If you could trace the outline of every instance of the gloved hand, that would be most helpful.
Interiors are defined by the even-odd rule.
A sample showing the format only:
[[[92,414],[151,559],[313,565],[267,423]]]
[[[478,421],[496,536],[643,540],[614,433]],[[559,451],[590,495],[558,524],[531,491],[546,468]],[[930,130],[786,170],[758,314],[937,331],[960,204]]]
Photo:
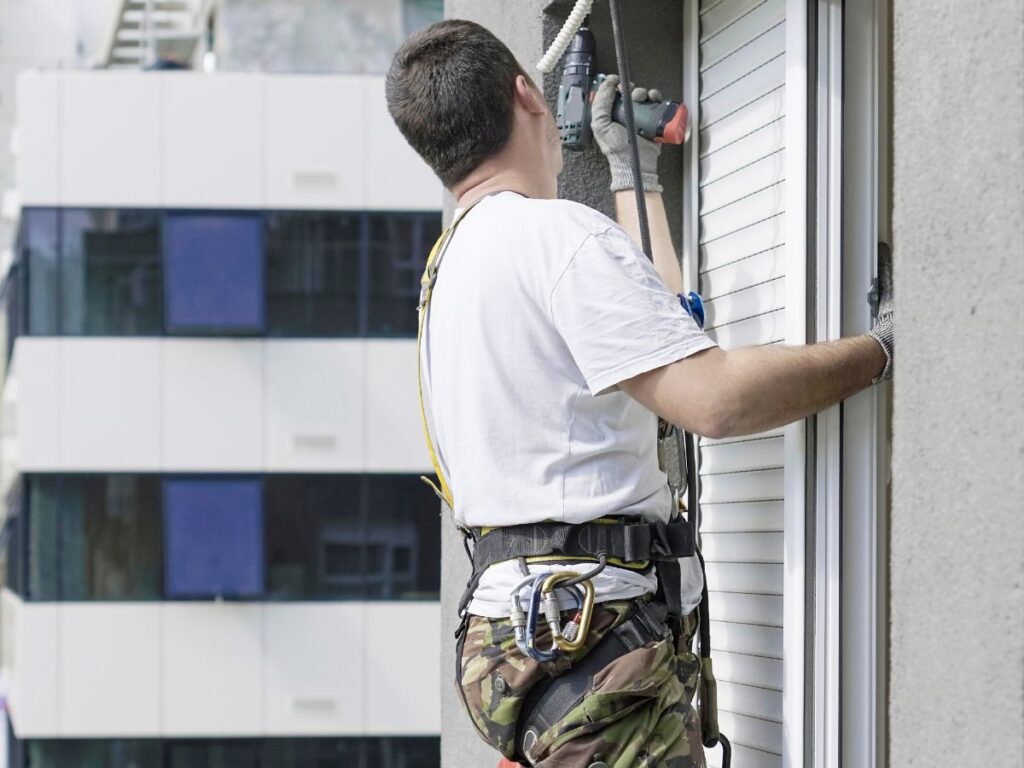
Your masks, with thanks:
[[[876,383],[889,380],[892,376],[894,361],[893,295],[891,250],[888,244],[880,242],[878,258],[878,312],[873,326],[868,335],[875,339],[881,346],[886,355],[887,361],[883,370],[871,383]]]
[[[626,128],[613,121],[612,113],[619,81],[618,76],[610,75],[600,85],[592,102],[591,125],[595,140],[608,161],[611,174],[610,188],[613,192],[635,188],[630,159],[629,139]],[[645,191],[660,192],[664,189],[658,182],[657,163],[661,148],[659,144],[638,136],[640,167]],[[640,103],[647,101],[661,102],[661,94],[655,89],[634,88],[631,95],[634,101]]]

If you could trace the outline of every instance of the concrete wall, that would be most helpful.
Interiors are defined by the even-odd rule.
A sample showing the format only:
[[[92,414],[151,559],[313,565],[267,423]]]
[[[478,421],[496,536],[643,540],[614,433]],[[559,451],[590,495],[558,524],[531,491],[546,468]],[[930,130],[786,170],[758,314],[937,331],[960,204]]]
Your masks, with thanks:
[[[894,391],[889,730],[890,766],[1020,766],[1024,760],[1024,597],[1024,413],[1021,408],[1024,389],[1024,154],[1024,6],[1017,0],[967,4],[953,0],[908,0],[894,4],[894,203],[893,218],[899,349]]]
[[[401,0],[262,0],[220,0],[217,10],[216,48],[218,69],[228,71],[245,71],[319,73],[383,73],[404,36]]]
[[[457,602],[470,571],[459,536],[450,522],[443,529],[442,603],[442,765],[446,768],[479,768],[497,763],[497,753],[485,746],[461,708],[454,689],[454,633]],[[503,0],[445,0],[445,17],[470,19],[487,27],[508,45],[528,71],[535,74],[553,107],[557,95],[558,71],[542,80],[534,65],[559,30],[573,3],[568,0],[518,0],[514,4]],[[677,0],[635,0],[624,4],[624,22],[631,80],[638,83],[658,86],[668,98],[682,98],[682,4]],[[614,211],[607,166],[596,146],[581,154],[567,155],[559,186],[559,197],[581,201],[611,216]],[[677,147],[664,149],[659,167],[670,224],[675,242],[679,246],[681,214],[682,186],[682,155]],[[606,2],[596,9],[591,22],[597,41],[599,72],[613,73],[617,70]]]

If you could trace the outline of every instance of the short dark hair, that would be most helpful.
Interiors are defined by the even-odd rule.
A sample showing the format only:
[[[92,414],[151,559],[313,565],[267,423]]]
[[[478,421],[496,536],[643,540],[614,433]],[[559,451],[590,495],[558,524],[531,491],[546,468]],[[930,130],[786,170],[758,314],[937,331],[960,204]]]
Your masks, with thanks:
[[[434,24],[410,36],[395,54],[386,79],[386,97],[390,113],[404,137],[449,188],[463,179],[483,161],[500,150],[507,143],[513,127],[515,81],[518,76],[526,74],[510,50],[490,31],[478,24],[464,20],[445,20]]]

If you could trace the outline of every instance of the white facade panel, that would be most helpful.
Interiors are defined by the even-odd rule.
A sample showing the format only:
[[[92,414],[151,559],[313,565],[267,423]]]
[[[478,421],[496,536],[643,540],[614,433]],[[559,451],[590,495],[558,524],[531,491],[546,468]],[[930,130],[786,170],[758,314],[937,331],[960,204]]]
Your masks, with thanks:
[[[109,71],[101,73],[72,71],[50,76],[59,77],[60,99],[60,137],[59,150],[60,188],[57,202],[69,206],[156,206],[161,204],[161,141],[165,131],[161,113],[161,78],[150,72]],[[31,131],[35,126],[22,123],[20,130]]]
[[[365,673],[368,683],[365,689],[365,732],[369,734],[395,734],[398,723],[402,734],[434,735],[440,731],[440,665],[435,662],[440,656],[441,631],[439,605],[435,603],[382,603],[366,603],[365,646]]]
[[[276,209],[362,209],[364,202],[364,149],[367,139],[367,122],[354,107],[363,103],[364,79],[355,77],[289,76],[271,76],[266,79],[265,106],[265,206]],[[309,119],[310,105],[316,105],[316,119]]]
[[[210,470],[223,471],[261,471],[263,467],[263,368],[264,346],[262,341],[206,339],[161,340],[163,365],[161,430],[162,444],[162,468],[166,471]]]
[[[246,74],[219,74],[214,77],[200,77],[187,73],[168,73],[162,75],[161,121],[163,134],[162,163],[163,204],[170,207],[257,208],[263,206],[264,122],[264,77]]]
[[[5,0],[0,6],[0,30],[4,30],[3,38],[0,42],[0,53],[6,58],[30,59],[38,56],[40,51],[66,51],[70,57],[74,50],[75,34],[75,18],[72,0]]]
[[[435,210],[441,207],[443,190],[439,181],[427,165],[408,144],[397,129],[387,110],[383,78],[366,78],[363,105],[367,136],[363,160],[363,176],[365,180],[365,207],[370,210]]]
[[[263,713],[263,678],[264,648],[262,604],[171,602],[161,604],[162,624],[161,689],[161,732],[165,734],[188,735],[258,735],[262,733]]]
[[[146,339],[83,338],[59,341],[59,360],[60,467],[94,471],[126,471],[151,469],[160,465],[160,416],[161,370],[160,347]],[[21,434],[33,430],[33,425],[26,423]]]
[[[17,381],[17,402],[16,421],[19,467],[22,472],[52,469],[60,466],[59,372],[61,364],[60,339],[39,337],[35,338],[22,337],[17,340],[9,376]]]
[[[365,655],[373,652],[372,646],[381,628],[367,625],[365,604],[353,602],[268,604],[264,607],[265,645],[263,711],[266,733],[273,735],[360,734],[364,727]]]
[[[160,603],[58,603],[59,625],[59,714],[60,732],[63,737],[134,736],[149,736],[159,732],[160,708]],[[23,610],[33,611],[38,606],[28,605]]]
[[[389,471],[428,472],[432,470],[422,433],[416,374],[416,344],[414,340],[396,341],[367,341],[365,355],[366,384],[365,404],[365,470],[370,471]]]
[[[266,389],[265,397],[266,431],[265,464],[267,471],[360,471],[363,463],[364,409],[364,342],[360,340],[272,340],[265,343]],[[371,382],[370,390],[380,382]]]
[[[58,703],[59,699],[58,630],[58,606],[54,603],[43,603],[27,606],[5,589],[3,605],[5,630],[13,629],[12,637],[4,638],[5,656],[4,663],[8,684],[9,712],[17,733],[22,737],[54,735],[59,733]],[[5,654],[9,647],[10,655]]]
[[[19,196],[23,205],[52,204],[58,200],[60,182],[57,148],[59,144],[60,115],[59,81],[55,78],[39,72],[27,71],[18,75],[16,90],[18,123],[17,134],[16,175]],[[0,147],[0,151],[6,152],[8,147]]]

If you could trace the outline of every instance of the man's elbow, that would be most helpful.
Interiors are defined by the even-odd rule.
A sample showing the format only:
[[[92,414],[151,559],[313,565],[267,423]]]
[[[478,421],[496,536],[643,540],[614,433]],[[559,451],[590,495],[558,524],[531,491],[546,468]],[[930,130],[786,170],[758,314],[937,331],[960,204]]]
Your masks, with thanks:
[[[720,386],[708,395],[693,427],[694,432],[710,439],[721,439],[738,436],[745,434],[745,425],[748,418],[746,399],[741,397],[728,386]]]

